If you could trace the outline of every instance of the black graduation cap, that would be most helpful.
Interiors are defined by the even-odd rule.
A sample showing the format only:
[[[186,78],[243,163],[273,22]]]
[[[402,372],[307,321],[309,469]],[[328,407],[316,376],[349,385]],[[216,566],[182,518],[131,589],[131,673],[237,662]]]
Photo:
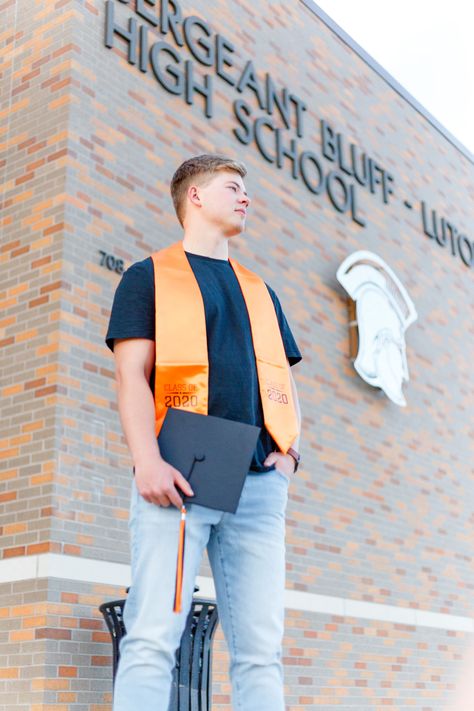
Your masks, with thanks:
[[[259,427],[227,419],[169,408],[167,412],[158,436],[158,444],[162,458],[178,470],[189,481],[194,493],[193,497],[183,496],[183,501],[178,546],[174,612],[181,612],[186,514],[186,502],[190,502],[211,508],[234,513],[237,509],[244,482],[250,465],[260,431]]]
[[[183,502],[194,503],[211,508],[233,513],[236,511],[246,475],[249,469],[260,431],[260,427],[218,417],[169,408],[158,436],[158,442],[161,456],[181,473],[189,482],[194,493],[191,497],[183,495]]]

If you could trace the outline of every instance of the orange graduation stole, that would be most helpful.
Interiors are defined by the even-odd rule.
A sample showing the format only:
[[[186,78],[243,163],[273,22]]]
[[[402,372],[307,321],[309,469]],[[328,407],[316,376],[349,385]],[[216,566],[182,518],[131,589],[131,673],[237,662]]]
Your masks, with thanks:
[[[204,305],[199,286],[180,241],[153,254],[155,281],[156,335],[155,393],[156,435],[160,431],[168,406],[208,415],[208,391],[209,369]],[[292,392],[288,364],[273,302],[264,281],[258,276],[230,258],[230,263],[241,287],[249,317],[265,426],[282,452],[286,453],[298,434],[298,422]]]
[[[155,282],[155,309],[156,315],[155,338],[156,345],[155,382],[155,430],[158,437],[168,406],[207,415],[209,371],[205,311],[200,288],[180,241],[153,254]],[[249,317],[265,426],[281,450],[286,453],[298,434],[298,424],[285,351],[273,302],[264,281],[231,258],[230,263],[241,287]],[[182,505],[178,547],[174,612],[182,612],[182,596],[186,508]]]

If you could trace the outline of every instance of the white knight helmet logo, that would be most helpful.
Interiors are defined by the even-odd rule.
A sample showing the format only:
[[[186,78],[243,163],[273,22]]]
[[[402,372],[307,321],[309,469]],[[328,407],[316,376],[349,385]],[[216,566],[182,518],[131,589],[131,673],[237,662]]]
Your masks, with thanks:
[[[354,367],[359,374],[366,382],[383,390],[390,400],[401,406],[407,406],[402,390],[402,381],[409,381],[404,332],[417,318],[416,310],[405,289],[395,274],[381,258],[369,251],[357,251],[345,259],[337,270],[337,278],[350,296],[349,307],[352,318],[351,323],[351,356],[355,356]]]

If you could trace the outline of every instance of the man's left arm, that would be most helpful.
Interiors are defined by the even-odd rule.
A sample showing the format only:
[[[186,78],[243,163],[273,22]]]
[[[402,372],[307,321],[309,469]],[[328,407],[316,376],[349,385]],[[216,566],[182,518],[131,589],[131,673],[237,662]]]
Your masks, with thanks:
[[[290,365],[288,360],[289,371],[292,393],[296,411],[298,424],[298,434],[291,446],[294,449],[299,453],[299,446],[301,431],[301,412],[299,400],[296,387],[296,384],[292,374]]]

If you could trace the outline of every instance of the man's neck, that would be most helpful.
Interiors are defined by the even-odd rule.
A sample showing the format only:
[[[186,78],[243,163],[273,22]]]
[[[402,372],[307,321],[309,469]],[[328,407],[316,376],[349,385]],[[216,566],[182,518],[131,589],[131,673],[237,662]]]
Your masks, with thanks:
[[[200,233],[198,234],[189,230],[185,230],[182,242],[184,250],[191,253],[214,258],[227,260],[229,256],[228,249],[228,239],[219,234],[214,234],[207,232],[204,234]]]

